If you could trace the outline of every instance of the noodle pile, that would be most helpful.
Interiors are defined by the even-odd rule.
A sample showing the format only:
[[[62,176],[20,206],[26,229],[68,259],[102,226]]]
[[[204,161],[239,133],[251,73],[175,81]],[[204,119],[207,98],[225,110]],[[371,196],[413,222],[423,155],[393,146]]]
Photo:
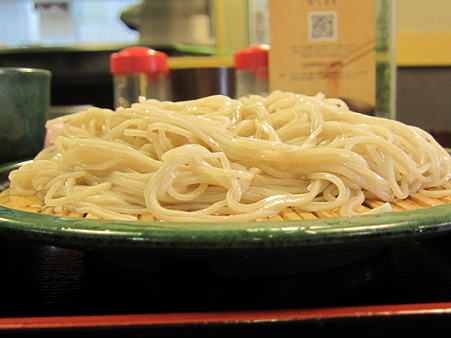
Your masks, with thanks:
[[[397,121],[367,116],[350,111],[342,100],[325,98],[321,93],[313,97],[275,90],[268,97],[250,96],[236,100],[220,95],[184,102],[163,102],[142,98],[130,108],[119,108],[115,111],[95,108],[49,121],[47,127],[55,133],[49,146],[32,161],[10,174],[11,195],[37,196],[56,212],[70,211],[83,214],[87,213],[108,219],[132,220],[141,215],[151,215],[160,221],[247,221],[278,214],[287,207],[296,207],[306,211],[320,211],[340,208],[341,215],[354,215],[367,197],[388,202],[405,198],[417,192],[433,197],[449,196],[451,192],[451,157],[430,135],[416,127],[408,126]],[[64,128],[56,127],[63,122]]]

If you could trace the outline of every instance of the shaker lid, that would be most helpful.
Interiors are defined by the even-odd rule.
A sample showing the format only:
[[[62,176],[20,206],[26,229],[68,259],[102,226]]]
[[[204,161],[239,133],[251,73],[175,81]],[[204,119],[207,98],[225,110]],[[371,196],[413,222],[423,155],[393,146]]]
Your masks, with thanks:
[[[144,47],[131,47],[112,54],[110,57],[110,69],[111,73],[116,74],[136,73],[143,72],[147,73],[150,72],[156,72],[160,71],[165,73],[166,75],[169,73],[169,69],[167,65],[167,55],[162,52],[156,51],[150,48]]]
[[[235,69],[251,69],[261,67],[268,67],[268,53],[270,48],[269,45],[262,44],[260,45],[253,45],[245,48],[236,52],[234,56],[235,62]]]

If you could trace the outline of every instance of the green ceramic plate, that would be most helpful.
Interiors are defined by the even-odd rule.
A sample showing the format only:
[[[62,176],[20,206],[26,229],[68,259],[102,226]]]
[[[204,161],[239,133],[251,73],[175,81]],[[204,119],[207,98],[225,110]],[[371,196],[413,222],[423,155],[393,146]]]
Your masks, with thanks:
[[[223,276],[261,276],[306,273],[340,266],[366,258],[393,244],[415,240],[421,240],[451,232],[451,203],[412,211],[360,216],[307,220],[272,222],[203,223],[143,222],[131,222],[69,218],[31,213],[0,207],[0,234],[22,239],[28,239],[51,245],[92,251],[116,263],[149,270],[156,270],[166,258],[174,259],[197,258],[205,259],[213,271]],[[8,183],[7,174],[22,163],[12,163],[0,166],[0,186],[6,187]]]

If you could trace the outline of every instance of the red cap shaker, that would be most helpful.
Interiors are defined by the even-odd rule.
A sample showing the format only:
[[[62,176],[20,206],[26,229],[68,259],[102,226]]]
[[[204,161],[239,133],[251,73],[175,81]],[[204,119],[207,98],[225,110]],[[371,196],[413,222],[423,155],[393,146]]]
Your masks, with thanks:
[[[112,54],[110,57],[110,71],[113,75],[114,93],[114,103],[115,107],[130,107],[133,103],[138,102],[139,97],[142,96],[148,99],[155,99],[163,101],[170,99],[169,86],[169,70],[167,62],[168,58],[166,54],[146,47],[131,47]]]
[[[269,45],[263,44],[261,45],[253,45],[238,51],[234,54],[234,66],[236,74],[236,98],[251,94],[266,95],[269,89],[268,58],[270,48]]]

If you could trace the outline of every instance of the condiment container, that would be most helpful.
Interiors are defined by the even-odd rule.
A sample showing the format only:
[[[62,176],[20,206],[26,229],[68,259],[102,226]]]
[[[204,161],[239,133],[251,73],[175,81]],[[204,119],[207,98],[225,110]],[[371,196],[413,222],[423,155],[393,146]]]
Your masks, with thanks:
[[[261,44],[263,45],[254,45],[235,52],[234,57],[234,61],[236,85],[236,92],[235,97],[237,98],[252,94],[261,95],[265,95],[269,92],[268,69],[268,61],[269,45]]]
[[[167,63],[168,58],[166,54],[146,47],[131,47],[112,54],[110,58],[110,70],[113,75],[114,93],[114,103],[115,107],[130,107],[132,103],[138,102],[138,97],[143,96],[149,99],[155,99],[163,101],[170,99],[169,70]]]

